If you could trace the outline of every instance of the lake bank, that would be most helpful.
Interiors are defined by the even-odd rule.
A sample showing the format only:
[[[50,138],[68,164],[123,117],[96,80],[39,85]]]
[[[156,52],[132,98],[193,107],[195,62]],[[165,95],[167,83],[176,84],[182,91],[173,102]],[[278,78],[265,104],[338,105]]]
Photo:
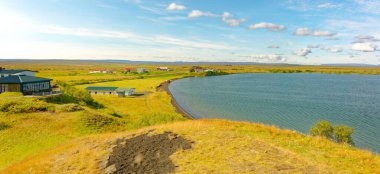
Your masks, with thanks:
[[[169,87],[170,83],[176,80],[187,78],[188,77],[183,77],[185,78],[179,78],[168,80],[162,83],[158,86],[157,86],[156,90],[159,91],[165,91],[171,98],[171,103],[174,107],[176,111],[176,112],[180,114],[186,118],[187,118],[191,120],[195,119],[194,117],[183,108],[182,108],[176,100],[175,98],[169,89]]]

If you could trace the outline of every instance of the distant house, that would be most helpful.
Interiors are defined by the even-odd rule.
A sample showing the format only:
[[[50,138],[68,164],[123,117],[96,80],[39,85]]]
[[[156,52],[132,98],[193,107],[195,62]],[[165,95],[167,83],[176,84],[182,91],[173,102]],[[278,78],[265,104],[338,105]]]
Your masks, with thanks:
[[[93,70],[95,71],[90,71],[89,74],[95,74],[99,73],[108,74],[113,74],[113,71],[111,70]]]
[[[196,72],[199,73],[204,72],[204,69],[201,67],[197,66],[193,66],[190,71],[192,72]]]
[[[86,88],[87,92],[88,90],[90,94],[95,95],[117,95],[120,97],[130,96],[134,94],[135,92],[135,88],[125,88],[113,87],[95,86],[90,86]]]
[[[9,76],[0,78],[0,93],[7,92],[20,92],[27,95],[42,92],[50,92],[51,90],[51,83],[52,79],[42,78],[33,76],[19,75],[11,75]]]
[[[124,73],[128,73],[132,72],[132,68],[125,68],[124,71]]]
[[[35,76],[36,71],[35,73],[35,71],[25,70],[7,70],[3,68],[0,67],[1,68],[0,71],[0,78],[7,77],[13,75],[18,75],[31,76]]]
[[[137,73],[144,73],[148,71],[144,68],[137,68]]]
[[[171,71],[171,69],[167,67],[158,67],[157,70],[160,71]]]

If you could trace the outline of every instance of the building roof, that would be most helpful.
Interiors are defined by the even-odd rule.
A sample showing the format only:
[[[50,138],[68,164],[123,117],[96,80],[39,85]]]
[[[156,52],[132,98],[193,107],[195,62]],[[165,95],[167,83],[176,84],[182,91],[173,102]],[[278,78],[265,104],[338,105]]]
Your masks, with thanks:
[[[105,91],[114,91],[119,87],[110,87],[96,86],[90,86],[85,88],[87,90]]]
[[[51,81],[52,79],[38,77],[32,76],[22,76],[18,75],[16,76],[11,76],[0,78],[0,83],[3,84],[18,84],[25,83],[42,82]]]
[[[0,70],[0,74],[13,74],[22,72],[26,71],[30,71],[33,72],[35,71],[27,70]]]
[[[133,88],[126,88],[112,87],[96,86],[88,86],[90,87],[86,87],[85,89],[91,91],[120,91],[118,92],[128,91],[132,89],[135,89]]]

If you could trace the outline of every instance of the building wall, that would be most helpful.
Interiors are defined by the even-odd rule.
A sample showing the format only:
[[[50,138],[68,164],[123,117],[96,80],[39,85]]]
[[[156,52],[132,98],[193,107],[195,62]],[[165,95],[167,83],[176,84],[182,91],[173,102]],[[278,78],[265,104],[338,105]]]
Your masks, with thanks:
[[[7,92],[20,92],[20,85],[18,84],[0,84],[0,93]]]
[[[30,83],[22,84],[22,90],[24,93],[27,92],[39,92],[46,91],[50,90],[51,86],[50,85],[50,81],[46,81],[44,82],[40,82]]]
[[[92,95],[117,95],[116,91],[97,91],[93,90],[95,91],[90,91],[88,92]]]

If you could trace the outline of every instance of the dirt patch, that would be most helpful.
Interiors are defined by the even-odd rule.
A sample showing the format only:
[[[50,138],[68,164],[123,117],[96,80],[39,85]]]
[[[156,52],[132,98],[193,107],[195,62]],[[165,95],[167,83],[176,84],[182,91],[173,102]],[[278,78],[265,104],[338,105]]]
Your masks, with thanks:
[[[116,147],[114,147],[112,152],[107,163],[108,168],[112,170],[107,173],[120,174],[127,174],[134,173],[138,174],[143,173],[162,174],[167,173],[174,173],[176,167],[174,163],[171,161],[170,156],[178,150],[186,150],[191,148],[192,142],[171,132],[164,132],[166,133],[151,136],[147,134],[143,134],[139,136],[134,137],[127,140],[122,140],[117,143]]]

